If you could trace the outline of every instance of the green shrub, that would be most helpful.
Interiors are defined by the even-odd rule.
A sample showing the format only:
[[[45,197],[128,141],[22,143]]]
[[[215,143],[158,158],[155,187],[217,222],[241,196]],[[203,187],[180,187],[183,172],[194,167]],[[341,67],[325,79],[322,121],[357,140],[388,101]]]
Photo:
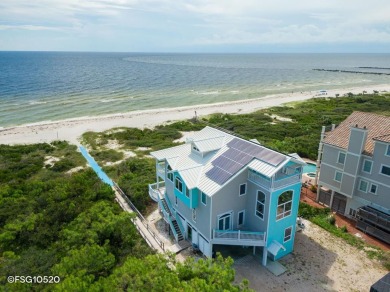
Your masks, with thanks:
[[[336,221],[336,219],[334,215],[330,215],[327,217],[327,221],[330,223],[328,224],[335,225]]]
[[[51,169],[52,170],[58,172],[65,172],[77,166],[76,165],[73,160],[71,160],[67,158],[63,158],[55,163]]]
[[[319,208],[313,207],[306,203],[302,202],[300,202],[299,206],[298,215],[304,218],[309,219],[318,215],[328,215],[330,211],[330,209],[328,208]]]
[[[348,231],[347,226],[343,225],[345,226],[343,226],[340,228],[342,232],[347,233]]]
[[[100,162],[115,162],[123,159],[125,157],[124,156],[123,152],[119,152],[112,149],[108,149],[110,150],[96,151],[91,151],[90,154],[93,158],[94,156],[95,161]]]

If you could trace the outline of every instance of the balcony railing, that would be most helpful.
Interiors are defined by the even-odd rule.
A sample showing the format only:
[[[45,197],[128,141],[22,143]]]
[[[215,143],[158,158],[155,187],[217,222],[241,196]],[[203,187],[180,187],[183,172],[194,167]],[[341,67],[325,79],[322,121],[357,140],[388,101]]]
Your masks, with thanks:
[[[162,182],[151,184],[149,184],[149,194],[153,201],[157,202],[159,201],[159,196],[163,196],[165,191],[165,183],[163,180]]]
[[[288,185],[294,184],[295,183],[300,182],[301,177],[300,174],[296,174],[291,176],[290,176],[276,180],[273,183],[273,188],[275,189],[284,187]]]
[[[375,225],[390,232],[390,216],[380,211],[375,209],[368,206],[364,206],[358,209],[358,219],[370,222],[373,225]]]
[[[213,229],[213,243],[216,244],[234,245],[261,246],[265,246],[266,237],[266,233],[264,232],[243,231],[239,230],[219,230]]]
[[[271,181],[268,179],[264,178],[261,176],[251,171],[248,171],[248,179],[254,182],[255,183],[265,187],[268,188],[271,186]]]

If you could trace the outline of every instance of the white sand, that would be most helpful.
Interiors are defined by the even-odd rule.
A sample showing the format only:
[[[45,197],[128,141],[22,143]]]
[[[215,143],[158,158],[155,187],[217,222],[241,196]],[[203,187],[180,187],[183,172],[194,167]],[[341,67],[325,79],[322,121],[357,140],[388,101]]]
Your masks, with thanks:
[[[98,132],[107,130],[116,127],[123,127],[152,128],[157,125],[170,121],[183,120],[193,118],[196,110],[198,117],[220,112],[221,113],[249,113],[261,109],[279,105],[290,102],[307,100],[316,95],[316,91],[304,92],[288,93],[273,95],[255,99],[191,106],[176,108],[167,108],[150,110],[138,111],[120,114],[66,120],[55,122],[45,122],[2,129],[0,131],[0,144],[28,144],[44,142],[50,142],[56,140],[65,140],[75,144],[79,144],[79,140],[82,134],[88,131],[94,131]],[[379,85],[341,89],[329,90],[327,96],[333,97],[337,93],[341,95],[349,92],[356,93],[362,93],[364,90],[371,94],[373,90],[384,91],[390,91],[390,84],[386,85]]]
[[[377,261],[369,258],[365,252],[350,245],[343,240],[336,237],[323,229],[308,221],[304,220],[306,228],[303,232],[298,232],[295,239],[294,252],[281,259],[280,262],[287,268],[287,272],[278,277],[274,276],[267,270],[260,265],[260,259],[251,259],[242,264],[235,264],[236,276],[236,280],[241,281],[244,277],[250,281],[250,287],[256,291],[311,291],[369,291],[371,285],[388,273]]]

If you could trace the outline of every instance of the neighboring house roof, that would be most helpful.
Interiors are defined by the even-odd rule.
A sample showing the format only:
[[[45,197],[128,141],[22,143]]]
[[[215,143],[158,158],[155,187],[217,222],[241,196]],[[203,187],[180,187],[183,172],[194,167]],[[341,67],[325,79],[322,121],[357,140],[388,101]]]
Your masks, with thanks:
[[[384,135],[372,138],[375,140],[383,142],[390,143],[390,134],[386,135]]]
[[[270,177],[291,160],[296,160],[298,159],[274,151],[255,143],[247,141],[217,129],[207,126],[187,140],[186,144],[150,153],[158,160],[166,160],[174,171],[178,171],[188,188],[191,189],[196,187],[205,193],[210,196],[214,194],[220,189],[234,176],[245,168],[248,167],[268,177]],[[206,153],[202,156],[195,153],[191,150],[192,145],[196,145],[200,151]]]
[[[384,141],[380,139],[386,140],[384,142],[390,142],[389,134],[390,136],[390,117],[380,115],[371,113],[361,112],[355,111],[342,122],[334,130],[327,132],[323,141],[324,143],[336,146],[342,148],[347,149],[350,137],[350,128],[357,125],[360,129],[365,127],[368,131],[367,137],[366,144],[364,148],[364,153],[371,155],[373,154],[374,146],[374,140]]]

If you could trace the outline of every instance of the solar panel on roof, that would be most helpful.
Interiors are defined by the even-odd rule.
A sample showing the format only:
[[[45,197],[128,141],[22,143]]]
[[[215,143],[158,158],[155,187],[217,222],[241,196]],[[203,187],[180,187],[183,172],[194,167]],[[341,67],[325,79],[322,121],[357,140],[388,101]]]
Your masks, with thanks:
[[[230,148],[216,158],[211,162],[213,166],[205,175],[215,182],[221,185],[223,184],[233,176],[244,166],[248,163],[255,157],[260,160],[269,164],[276,166],[282,162],[285,158],[284,155],[278,153],[270,150],[262,146],[253,144],[249,142],[235,138],[226,145]]]
[[[265,147],[259,145],[255,145],[249,142],[235,138],[227,144],[230,148],[236,149],[243,152],[253,156],[261,160],[274,166],[276,166],[284,160],[284,155],[281,154],[270,150],[265,148]]]
[[[224,184],[232,175],[228,173],[222,169],[214,166],[214,167],[207,172],[206,175],[208,177],[212,180],[220,185]]]
[[[253,157],[245,153],[235,149],[231,148],[229,149],[220,155],[227,157],[232,160],[238,162],[242,164],[245,164],[249,162]]]
[[[233,174],[235,173],[245,165],[236,162],[224,156],[218,156],[212,163],[213,165],[218,167],[224,170],[229,173]]]

